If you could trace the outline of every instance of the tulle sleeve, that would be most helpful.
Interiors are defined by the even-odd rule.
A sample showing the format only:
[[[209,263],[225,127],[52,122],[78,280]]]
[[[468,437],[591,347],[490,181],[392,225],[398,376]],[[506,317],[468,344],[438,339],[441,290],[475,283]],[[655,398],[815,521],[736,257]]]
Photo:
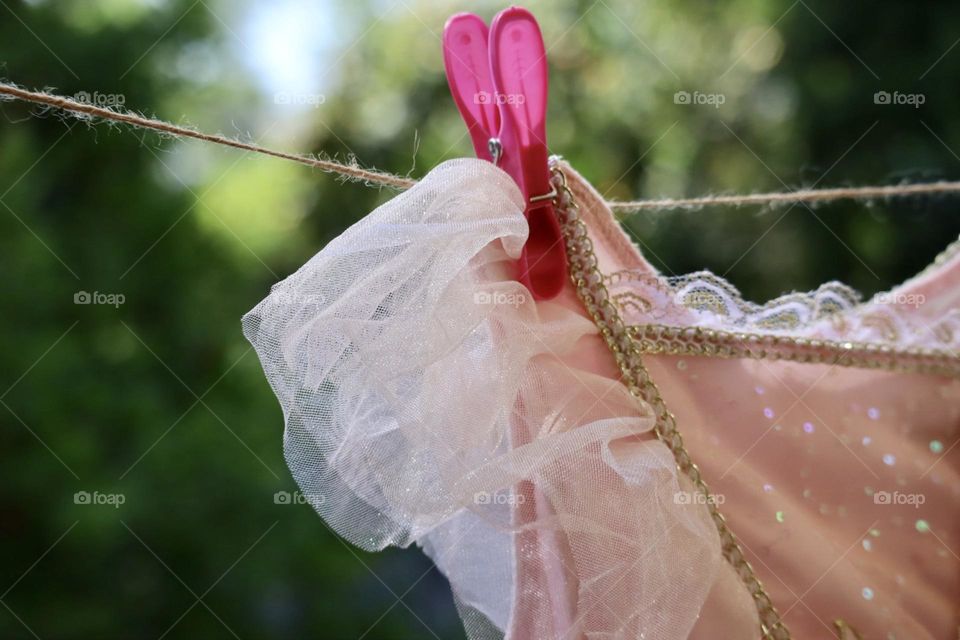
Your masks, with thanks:
[[[243,327],[282,406],[285,420],[284,449],[288,465],[307,499],[332,528],[352,543],[367,550],[418,543],[448,578],[471,638],[687,638],[720,569],[719,541],[705,509],[687,501],[670,452],[650,435],[654,420],[617,379],[601,373],[588,356],[605,349],[592,322],[567,304],[535,302],[512,271],[527,234],[521,194],[508,176],[490,164],[477,160],[454,160],[438,166],[419,183],[358,222],[287,279],[243,319]]]

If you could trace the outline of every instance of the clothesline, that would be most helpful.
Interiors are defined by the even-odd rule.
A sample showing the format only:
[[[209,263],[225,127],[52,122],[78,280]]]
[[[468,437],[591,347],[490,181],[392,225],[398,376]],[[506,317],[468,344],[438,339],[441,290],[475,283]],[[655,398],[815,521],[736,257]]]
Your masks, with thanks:
[[[0,100],[17,100],[41,105],[83,118],[97,118],[180,138],[194,139],[295,162],[329,173],[372,186],[384,186],[404,191],[417,183],[415,179],[373,169],[362,168],[356,161],[344,162],[303,154],[280,151],[218,134],[205,133],[194,129],[147,117],[125,109],[102,107],[44,91],[30,91],[12,84],[0,82]],[[929,183],[919,183],[878,186],[808,189],[780,192],[734,195],[713,195],[691,198],[672,198],[606,202],[613,211],[620,214],[642,211],[708,207],[811,203],[841,200],[867,200],[918,195],[960,193],[960,181],[938,181]]]
[[[83,117],[87,116],[127,124],[131,126],[181,138],[190,138],[296,162],[330,173],[335,173],[351,180],[404,190],[416,184],[415,180],[380,171],[362,168],[356,163],[344,163],[308,155],[278,151],[218,134],[210,134],[156,119],[145,117],[132,111],[100,107],[70,98],[49,93],[31,91],[6,83],[0,83],[0,100],[5,95],[12,99],[43,105]]]

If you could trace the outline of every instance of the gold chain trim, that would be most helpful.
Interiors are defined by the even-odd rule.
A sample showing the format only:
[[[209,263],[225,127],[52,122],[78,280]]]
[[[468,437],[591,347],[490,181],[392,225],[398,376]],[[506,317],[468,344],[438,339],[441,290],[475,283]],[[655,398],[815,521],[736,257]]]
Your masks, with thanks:
[[[657,324],[629,326],[628,330],[642,354],[655,354],[784,360],[799,362],[939,375],[960,379],[960,358],[955,353],[945,350],[913,348],[899,349],[880,344],[816,339],[734,332],[696,327],[685,328]]]
[[[838,619],[833,622],[835,632],[839,640],[863,640],[862,636],[857,631],[851,627],[842,619]]]
[[[679,470],[687,476],[698,490],[707,497],[706,504],[720,537],[722,553],[738,574],[753,598],[759,615],[762,640],[790,640],[791,636],[736,538],[720,512],[699,469],[689,456],[677,427],[675,417],[668,411],[659,391],[642,361],[642,354],[637,342],[621,319],[604,283],[585,223],[580,219],[579,208],[556,159],[551,159],[552,182],[558,193],[554,201],[565,240],[571,279],[578,295],[614,356],[630,393],[650,405],[656,414],[655,436],[672,452]]]

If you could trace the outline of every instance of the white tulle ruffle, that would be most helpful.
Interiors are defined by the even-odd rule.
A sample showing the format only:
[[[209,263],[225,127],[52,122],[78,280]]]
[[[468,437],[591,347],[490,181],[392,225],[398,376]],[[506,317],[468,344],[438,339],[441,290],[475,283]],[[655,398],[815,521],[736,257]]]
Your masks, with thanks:
[[[508,175],[480,160],[457,160],[441,164],[416,185],[355,224],[287,279],[242,320],[284,411],[284,452],[294,477],[319,514],[344,538],[367,550],[418,543],[449,579],[470,637],[687,638],[721,564],[717,535],[705,509],[684,499],[671,453],[650,434],[654,421],[620,383],[584,366],[583,352],[603,346],[591,321],[568,306],[534,301],[515,279],[512,266],[527,236],[522,197]]]

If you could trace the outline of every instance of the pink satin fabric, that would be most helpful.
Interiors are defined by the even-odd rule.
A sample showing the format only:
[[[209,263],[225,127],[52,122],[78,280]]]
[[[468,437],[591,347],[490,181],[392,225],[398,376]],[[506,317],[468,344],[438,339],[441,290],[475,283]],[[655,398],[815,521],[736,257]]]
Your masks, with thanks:
[[[777,361],[651,355],[644,359],[687,444],[756,571],[795,638],[834,638],[833,620],[842,619],[867,639],[956,639],[960,621],[960,457],[960,380],[926,375]],[[604,274],[627,270],[657,278],[656,271],[623,233],[598,193],[566,166]],[[724,562],[690,638],[705,640],[760,637],[753,602],[729,566]],[[960,254],[895,290],[898,300],[923,294],[925,303],[896,310],[909,320],[929,326],[960,307]],[[594,335],[576,355],[578,365],[613,378],[620,377],[606,346]],[[649,321],[687,327],[694,321],[689,310],[668,301]],[[513,638],[523,638],[524,603],[517,601]],[[595,515],[615,521],[623,516],[614,504]],[[561,300],[569,309],[585,313],[572,295]],[[644,320],[635,312],[632,324]]]

